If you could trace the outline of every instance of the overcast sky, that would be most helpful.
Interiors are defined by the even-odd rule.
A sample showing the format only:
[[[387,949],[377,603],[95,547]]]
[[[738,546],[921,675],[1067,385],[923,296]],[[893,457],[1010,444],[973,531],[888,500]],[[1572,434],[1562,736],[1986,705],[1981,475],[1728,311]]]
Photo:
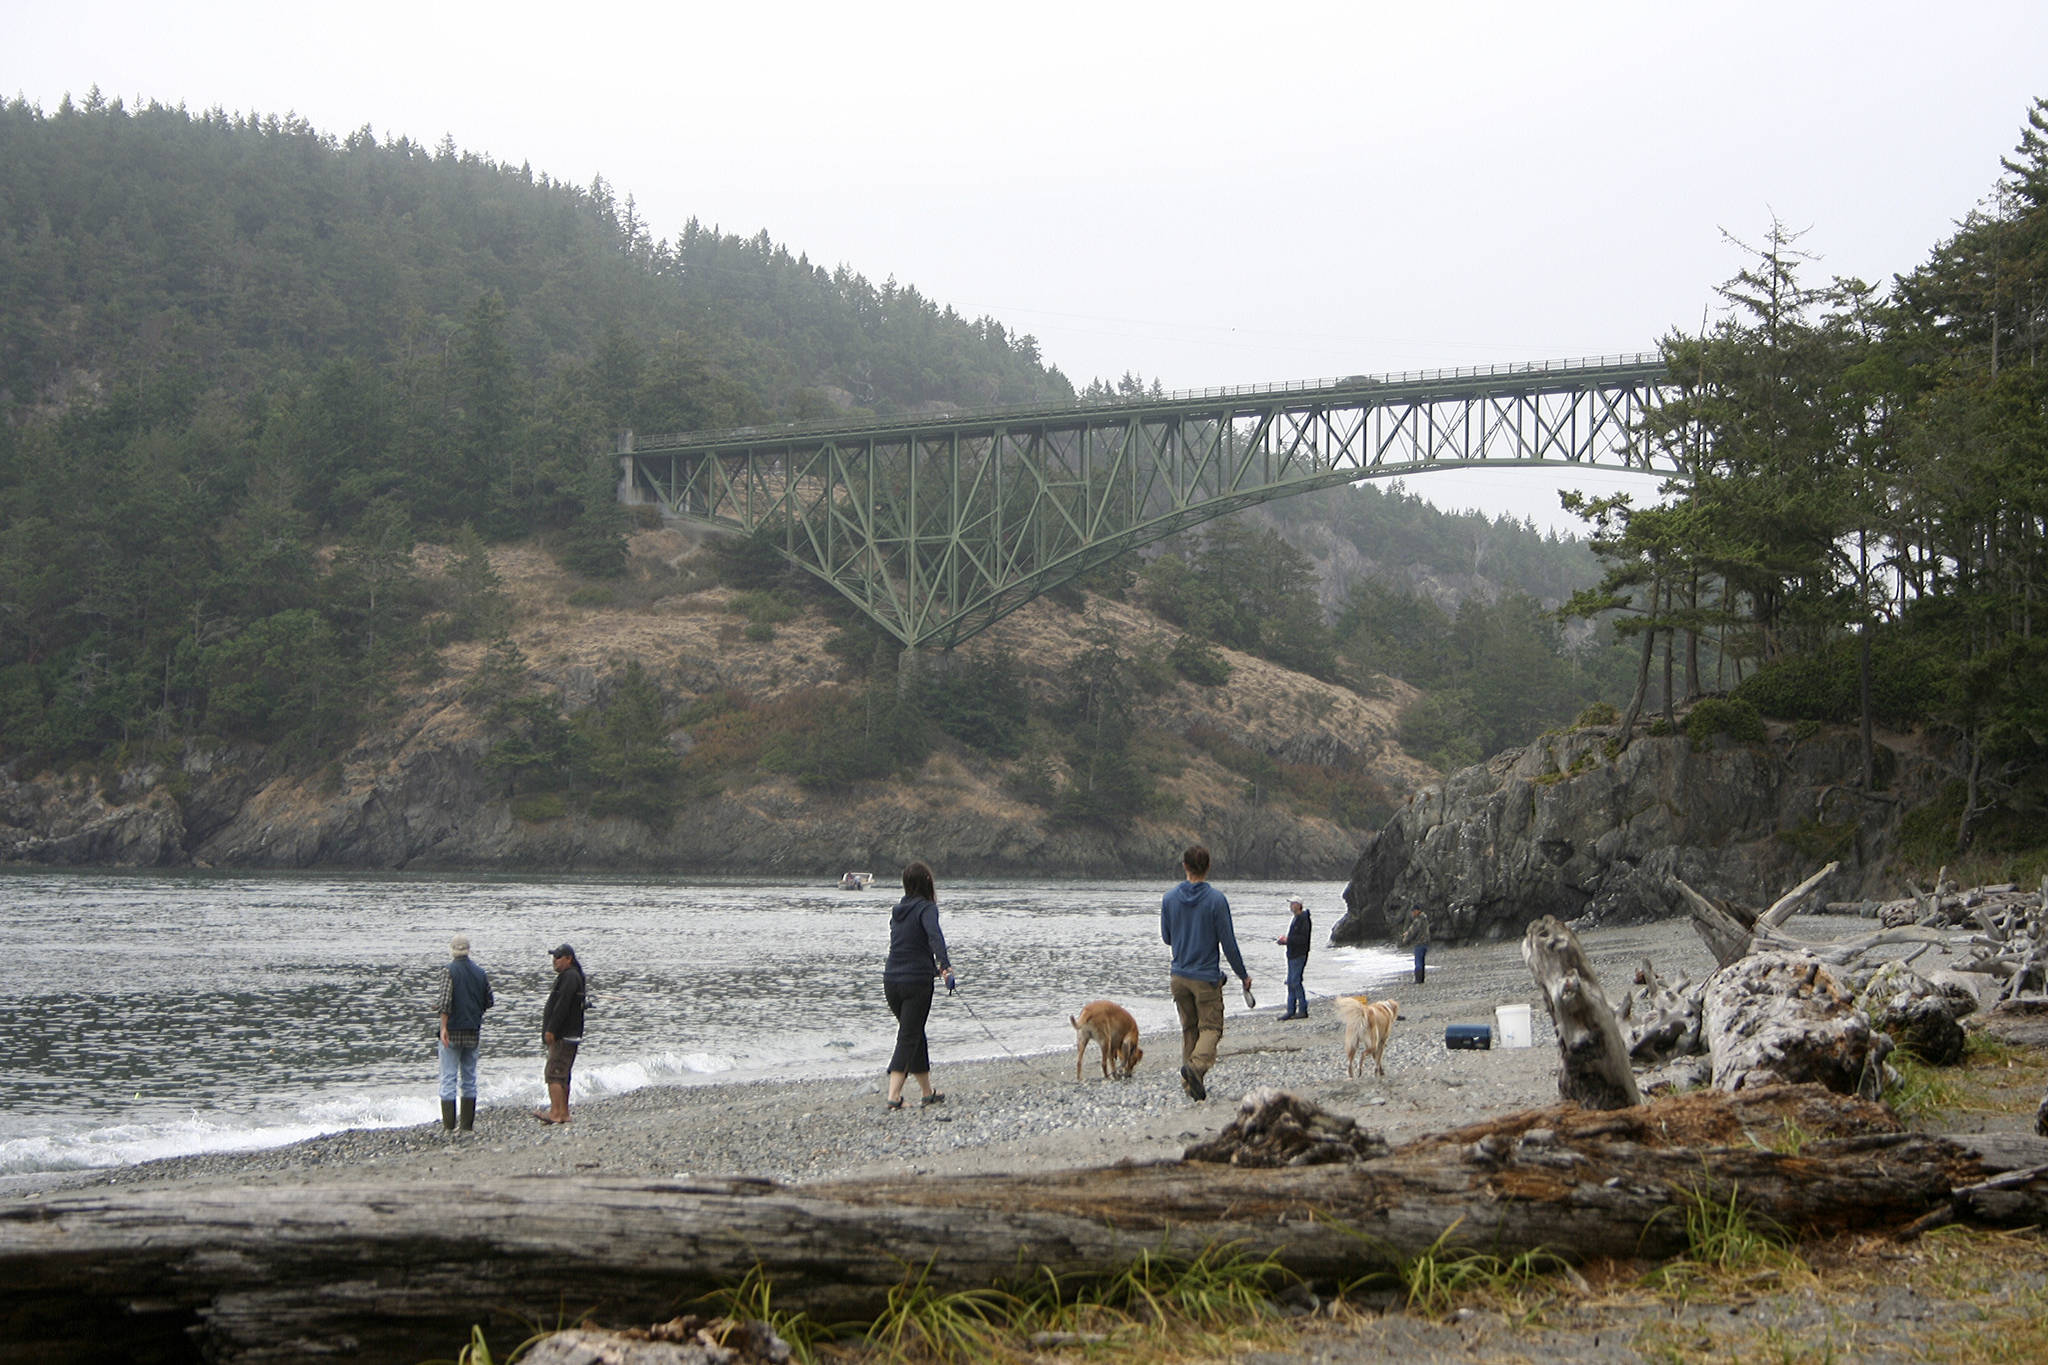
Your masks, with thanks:
[[[2048,95],[2048,3],[2038,0],[1825,4],[1368,3],[935,3],[397,4],[376,0],[329,7],[126,0],[0,1],[0,90],[53,108],[67,92],[301,116],[323,131],[438,140],[583,185],[600,173],[665,238],[691,217],[885,279],[1037,337],[1044,355],[1078,384],[1132,370],[1171,389],[1645,351],[1671,328],[1693,329],[1741,258],[1721,234],[1760,240],[1774,215],[1805,234],[1816,283],[1838,273],[1880,282],[1915,265],[1990,190],[2036,96]],[[1442,502],[1545,514],[1555,496],[1508,472],[1414,482]]]

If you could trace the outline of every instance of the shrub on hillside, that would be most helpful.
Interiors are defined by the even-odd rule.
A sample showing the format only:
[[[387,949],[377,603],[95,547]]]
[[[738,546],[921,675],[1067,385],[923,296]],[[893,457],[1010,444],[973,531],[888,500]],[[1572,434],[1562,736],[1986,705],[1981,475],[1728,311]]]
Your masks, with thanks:
[[[1619,710],[1614,704],[1604,701],[1596,701],[1586,706],[1576,717],[1573,726],[1578,729],[1616,725],[1620,722],[1621,714]]]
[[[746,617],[751,624],[771,626],[792,620],[801,613],[801,604],[790,591],[772,587],[743,591],[735,594],[729,605],[731,613]]]
[[[1744,700],[1709,698],[1695,703],[1685,720],[1685,734],[1695,749],[1702,747],[1715,735],[1724,733],[1742,742],[1761,742],[1767,737],[1763,719],[1755,706]]]
[[[1788,657],[1765,665],[1731,691],[1731,698],[1751,703],[1762,715],[1779,720],[1809,720],[1851,725],[1860,719],[1858,641],[1845,638],[1816,653]],[[1940,696],[1947,671],[1942,658],[1929,641],[1885,633],[1872,640],[1871,682],[1873,719],[1892,728],[1902,728],[1925,718],[1932,703]]]
[[[1177,673],[1198,686],[1220,686],[1228,681],[1232,673],[1231,665],[1212,644],[1190,632],[1182,635],[1169,652],[1168,658]]]

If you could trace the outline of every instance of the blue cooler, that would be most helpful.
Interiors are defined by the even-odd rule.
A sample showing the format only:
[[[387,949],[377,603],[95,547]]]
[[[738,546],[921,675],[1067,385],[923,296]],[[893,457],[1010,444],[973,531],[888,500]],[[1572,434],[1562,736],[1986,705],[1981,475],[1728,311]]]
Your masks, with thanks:
[[[1492,1030],[1488,1025],[1454,1025],[1446,1026],[1445,1041],[1448,1050],[1491,1050]]]

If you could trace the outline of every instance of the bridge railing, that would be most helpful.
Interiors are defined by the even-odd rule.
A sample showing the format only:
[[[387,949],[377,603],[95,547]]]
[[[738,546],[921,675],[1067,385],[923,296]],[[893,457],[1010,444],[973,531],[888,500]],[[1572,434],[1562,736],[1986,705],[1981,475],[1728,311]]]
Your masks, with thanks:
[[[740,444],[820,433],[971,423],[1018,416],[1045,416],[1157,404],[1161,405],[1358,388],[1389,387],[1501,377],[1556,375],[1659,364],[1659,352],[1638,353],[1399,372],[1180,390],[1106,401],[1041,402],[955,409],[939,413],[866,418],[849,422],[843,418],[724,429],[645,434],[633,437],[632,449],[648,451],[703,444]]]

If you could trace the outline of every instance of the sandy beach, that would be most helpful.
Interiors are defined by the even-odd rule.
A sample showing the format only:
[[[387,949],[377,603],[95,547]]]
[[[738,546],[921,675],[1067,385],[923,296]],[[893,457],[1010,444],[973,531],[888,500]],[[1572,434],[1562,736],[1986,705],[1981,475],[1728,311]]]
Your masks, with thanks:
[[[522,1109],[482,1109],[474,1135],[449,1135],[438,1126],[341,1132],[287,1147],[244,1153],[200,1155],[70,1175],[19,1198],[101,1183],[326,1181],[356,1173],[387,1180],[488,1182],[500,1178],[554,1174],[674,1177],[744,1176],[793,1183],[861,1176],[1036,1171],[1171,1159],[1228,1122],[1241,1095],[1262,1086],[1291,1090],[1398,1142],[1491,1116],[1556,1101],[1555,1039],[1516,941],[1432,948],[1427,982],[1399,981],[1386,988],[1402,1009],[1381,1077],[1346,1078],[1341,1028],[1329,997],[1311,998],[1309,1020],[1281,1021],[1284,989],[1276,975],[1254,980],[1261,1006],[1247,1012],[1232,982],[1223,1043],[1205,1102],[1190,1101],[1178,1083],[1179,1037],[1146,1036],[1144,1060],[1130,1081],[1103,1081],[1093,1049],[1077,1084],[1073,1050],[966,1060],[935,1056],[933,1076],[945,1103],[886,1111],[879,1073],[790,1081],[650,1087],[575,1108],[570,1126],[541,1125]],[[1581,937],[1611,994],[1618,995],[1646,955],[1665,974],[1706,975],[1712,961],[1688,922],[1587,930]],[[1531,1006],[1533,1047],[1447,1050],[1446,1025],[1494,1023],[1496,1005]],[[964,991],[937,1008],[972,1010],[973,995]],[[422,1057],[421,1087],[433,1085],[432,1057]],[[602,1055],[599,1036],[586,1045],[585,1057]]]

